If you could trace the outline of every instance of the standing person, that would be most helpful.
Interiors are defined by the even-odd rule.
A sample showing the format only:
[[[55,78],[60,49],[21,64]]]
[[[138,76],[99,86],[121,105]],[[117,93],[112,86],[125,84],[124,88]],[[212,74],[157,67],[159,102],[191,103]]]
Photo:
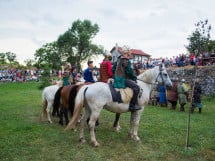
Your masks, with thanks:
[[[159,99],[160,95],[159,97],[158,85],[154,85],[150,95],[150,99],[151,105],[156,106],[154,105],[158,105],[159,101]]]
[[[99,69],[100,75],[100,81],[107,83],[108,79],[112,78],[113,74],[112,73],[112,63],[111,65],[112,56],[109,54],[107,54],[100,65],[100,71]]]
[[[130,102],[129,109],[131,111],[141,110],[141,107],[137,106],[137,99],[140,89],[138,85],[136,83],[137,78],[134,73],[132,68],[131,67],[131,61],[129,60],[131,57],[131,53],[128,47],[123,45],[121,55],[119,56],[117,61],[115,63],[112,70],[114,77],[114,88],[124,88],[128,87],[132,89],[133,89],[133,96]]]
[[[89,61],[87,62],[88,66],[86,70],[85,68],[84,74],[84,78],[85,82],[90,82],[95,83],[95,80],[93,78],[93,61]]]
[[[191,113],[193,113],[195,108],[198,107],[199,111],[200,114],[202,111],[201,95],[202,92],[200,83],[199,82],[199,78],[197,78],[196,81],[193,93],[192,104]]]
[[[171,89],[167,89],[167,98],[168,102],[172,103],[171,104],[171,109],[174,110],[176,109],[178,97],[177,89],[178,83],[178,79],[177,78],[173,78],[172,81],[173,83],[173,87]]]
[[[187,102],[187,90],[184,83],[185,83],[185,81],[183,78],[177,88],[177,90],[179,101],[180,107],[180,111],[183,112],[185,111],[184,107]]]
[[[65,68],[64,66],[64,71],[62,76],[63,78],[63,86],[65,86],[70,85],[70,81],[69,78],[70,78],[71,64],[70,63],[66,63]]]
[[[159,103],[161,107],[167,107],[166,91],[166,89],[164,85],[162,84],[160,84],[159,87],[160,98],[159,99]]]

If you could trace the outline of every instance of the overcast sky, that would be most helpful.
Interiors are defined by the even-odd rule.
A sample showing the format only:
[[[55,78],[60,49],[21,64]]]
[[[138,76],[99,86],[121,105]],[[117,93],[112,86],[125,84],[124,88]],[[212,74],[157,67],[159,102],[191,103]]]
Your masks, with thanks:
[[[33,59],[35,51],[43,45],[50,42],[57,40],[58,36],[64,33],[67,29],[71,27],[72,23],[78,19],[82,20],[87,19],[93,23],[97,23],[101,29],[92,42],[104,46],[105,50],[110,50],[117,42],[119,46],[127,45],[136,49],[140,49],[154,57],[168,57],[182,53],[186,53],[184,46],[188,44],[187,37],[193,32],[195,28],[194,24],[198,21],[208,19],[212,27],[211,35],[213,40],[215,36],[215,16],[214,14],[215,0],[151,0],[149,1],[143,0],[61,0],[0,0],[0,52],[5,52],[9,51],[14,52],[17,56],[18,61],[22,61],[28,59]]]

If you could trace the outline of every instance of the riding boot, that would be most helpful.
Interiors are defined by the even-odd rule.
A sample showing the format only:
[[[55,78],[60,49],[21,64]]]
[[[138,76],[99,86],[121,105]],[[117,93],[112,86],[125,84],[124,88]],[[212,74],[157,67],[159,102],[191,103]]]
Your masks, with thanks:
[[[142,108],[136,105],[137,101],[137,99],[140,89],[138,85],[137,85],[135,81],[127,79],[126,80],[126,86],[132,89],[133,89],[133,96],[130,102],[129,109],[130,111],[134,111],[139,110]]]
[[[135,93],[134,91],[134,93],[129,106],[129,110],[132,111],[140,110],[142,108],[136,105],[138,94],[139,93]]]
[[[201,107],[200,109],[199,107],[199,113],[203,112],[202,111]]]

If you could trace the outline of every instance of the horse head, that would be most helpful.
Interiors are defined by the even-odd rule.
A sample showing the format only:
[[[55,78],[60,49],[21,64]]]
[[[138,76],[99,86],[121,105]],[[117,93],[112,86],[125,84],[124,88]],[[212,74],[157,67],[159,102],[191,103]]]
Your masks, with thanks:
[[[167,72],[165,65],[163,63],[159,65],[159,73],[156,80],[159,84],[162,84],[168,88],[172,88],[172,82]]]

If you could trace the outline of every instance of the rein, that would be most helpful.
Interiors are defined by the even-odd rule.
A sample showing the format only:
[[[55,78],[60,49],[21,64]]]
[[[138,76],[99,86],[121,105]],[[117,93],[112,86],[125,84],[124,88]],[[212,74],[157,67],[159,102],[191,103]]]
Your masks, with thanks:
[[[155,83],[147,82],[143,80],[139,79],[136,79],[143,82],[147,84],[157,85],[156,81]]]
[[[159,73],[156,78],[155,83],[147,82],[143,80],[139,79],[136,79],[143,82],[147,84],[157,85],[157,80],[159,76],[160,75],[161,75],[162,81],[163,82],[164,82],[163,77],[161,71],[161,67]]]

